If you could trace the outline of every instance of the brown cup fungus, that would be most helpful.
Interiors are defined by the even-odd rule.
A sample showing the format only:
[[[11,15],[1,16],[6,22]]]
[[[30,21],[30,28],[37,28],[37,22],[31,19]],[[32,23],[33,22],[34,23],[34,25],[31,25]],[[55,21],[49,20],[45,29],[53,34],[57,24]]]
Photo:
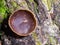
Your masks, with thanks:
[[[13,32],[20,36],[26,36],[30,34],[34,29],[35,31],[36,24],[36,20],[33,13],[31,11],[27,10],[26,10],[21,9],[16,11],[11,15],[10,16],[8,22],[9,26]]]

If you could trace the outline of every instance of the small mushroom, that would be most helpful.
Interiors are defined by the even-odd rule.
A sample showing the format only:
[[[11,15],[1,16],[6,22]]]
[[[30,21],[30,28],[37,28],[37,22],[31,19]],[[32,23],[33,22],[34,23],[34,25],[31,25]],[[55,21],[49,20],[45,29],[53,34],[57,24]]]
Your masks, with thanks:
[[[35,31],[36,23],[36,19],[34,15],[31,11],[22,9],[16,11],[11,15],[10,16],[8,22],[9,26],[13,32],[20,36],[26,36],[30,34],[34,29]]]

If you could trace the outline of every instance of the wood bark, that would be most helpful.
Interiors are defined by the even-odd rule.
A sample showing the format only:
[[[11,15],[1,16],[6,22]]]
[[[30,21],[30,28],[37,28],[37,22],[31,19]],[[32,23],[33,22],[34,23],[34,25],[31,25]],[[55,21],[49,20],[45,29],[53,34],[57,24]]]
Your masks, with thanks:
[[[5,0],[6,2],[6,6],[8,7],[9,11],[7,18],[3,20],[1,30],[3,32],[1,36],[1,39],[2,45],[51,45],[51,42],[49,41],[50,39],[50,37],[52,41],[52,38],[54,43],[52,44],[55,45],[56,43],[55,39],[56,41],[56,39],[52,37],[51,38],[50,35],[52,33],[50,33],[46,30],[48,33],[47,33],[44,31],[46,27],[48,28],[48,23],[52,25],[49,26],[54,25],[50,22],[52,22],[51,16],[49,15],[48,17],[47,13],[48,14],[46,9],[45,8],[43,2],[42,4],[42,0]],[[11,14],[16,10],[20,10],[18,9],[25,9],[30,10],[34,13],[37,20],[37,26],[34,32],[32,32],[32,34],[25,37],[21,37],[12,32],[8,25],[8,19]],[[45,26],[46,22],[47,24],[47,26]],[[50,19],[51,21],[49,21]],[[55,13],[55,12],[54,11],[54,13]],[[57,27],[57,26],[56,25],[56,27]],[[55,33],[54,32],[54,34],[55,34]]]

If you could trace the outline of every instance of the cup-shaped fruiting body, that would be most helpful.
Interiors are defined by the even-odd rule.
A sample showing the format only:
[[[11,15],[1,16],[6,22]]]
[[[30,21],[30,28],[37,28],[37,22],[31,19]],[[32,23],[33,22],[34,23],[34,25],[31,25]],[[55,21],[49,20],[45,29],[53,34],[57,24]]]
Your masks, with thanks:
[[[11,15],[10,16],[8,22],[9,26],[13,32],[20,36],[26,36],[30,34],[31,32],[35,30],[36,26],[36,19],[33,12],[29,10],[21,9],[16,11]]]

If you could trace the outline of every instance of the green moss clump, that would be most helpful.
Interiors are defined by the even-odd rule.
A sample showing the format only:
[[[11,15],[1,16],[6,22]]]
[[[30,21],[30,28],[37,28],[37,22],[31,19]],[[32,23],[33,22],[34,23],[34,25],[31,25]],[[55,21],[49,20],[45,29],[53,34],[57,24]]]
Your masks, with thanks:
[[[5,0],[0,0],[0,18],[1,16],[0,20],[0,24],[3,20],[3,19],[7,17],[8,9],[6,5],[6,4]]]

